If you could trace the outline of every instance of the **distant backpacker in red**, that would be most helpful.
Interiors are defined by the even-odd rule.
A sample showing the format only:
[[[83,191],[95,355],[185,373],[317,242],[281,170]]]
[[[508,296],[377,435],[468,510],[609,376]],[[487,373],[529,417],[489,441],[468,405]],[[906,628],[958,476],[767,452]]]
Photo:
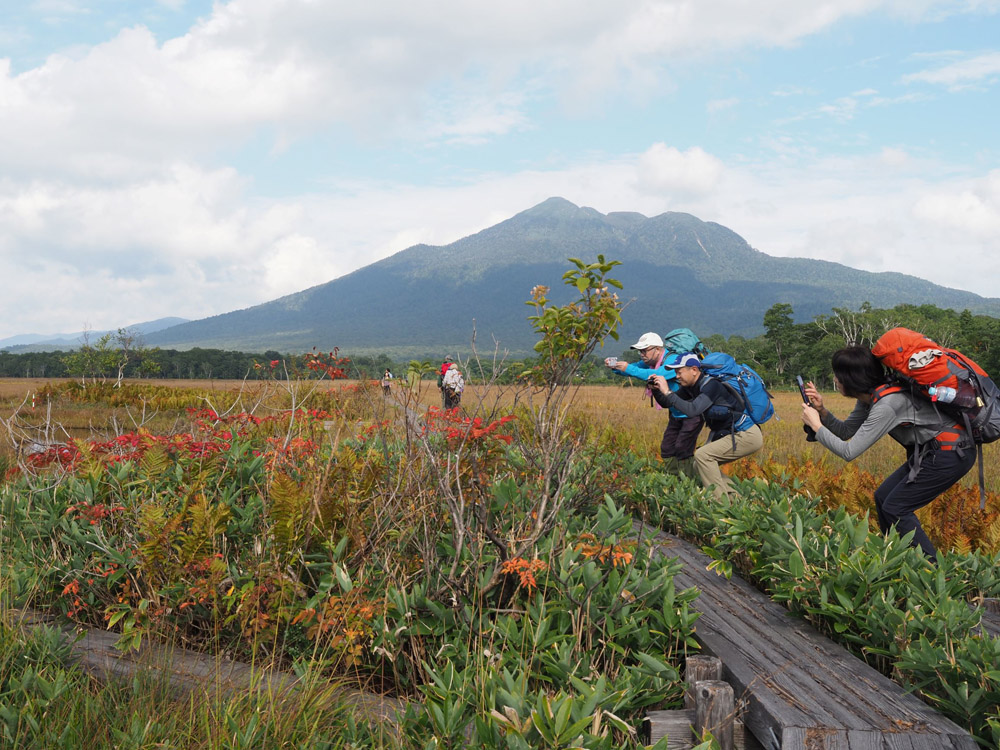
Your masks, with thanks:
[[[920,333],[901,327],[888,330],[873,346],[872,353],[915,393],[935,402],[942,410],[957,417],[977,444],[979,468],[981,507],[985,507],[982,444],[1000,440],[1000,390],[983,369],[971,359],[956,350],[943,347]]]

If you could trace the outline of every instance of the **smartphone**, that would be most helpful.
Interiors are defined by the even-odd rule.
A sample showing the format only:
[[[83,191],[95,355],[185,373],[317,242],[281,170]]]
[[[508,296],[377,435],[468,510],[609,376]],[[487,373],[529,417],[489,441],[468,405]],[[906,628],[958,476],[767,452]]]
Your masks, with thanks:
[[[797,383],[803,403],[809,405],[810,402],[805,391],[805,384],[801,375],[797,375],[796,378]],[[803,425],[803,430],[807,436],[807,442],[815,442],[816,440],[815,432],[807,425]]]
[[[618,362],[618,358],[616,357],[608,357],[606,360],[606,366],[611,367],[615,366]]]
[[[805,391],[805,385],[803,379],[801,375],[797,375],[796,378],[797,383],[803,403],[808,404],[810,403]]]

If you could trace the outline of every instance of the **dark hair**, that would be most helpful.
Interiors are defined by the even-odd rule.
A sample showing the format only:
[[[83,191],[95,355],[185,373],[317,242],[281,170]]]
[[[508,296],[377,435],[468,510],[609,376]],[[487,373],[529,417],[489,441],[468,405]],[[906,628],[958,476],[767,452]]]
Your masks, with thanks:
[[[876,388],[886,382],[887,376],[885,368],[867,347],[851,346],[839,350],[832,356],[832,367],[834,374],[842,385],[845,396],[856,398],[860,396],[869,394]]]

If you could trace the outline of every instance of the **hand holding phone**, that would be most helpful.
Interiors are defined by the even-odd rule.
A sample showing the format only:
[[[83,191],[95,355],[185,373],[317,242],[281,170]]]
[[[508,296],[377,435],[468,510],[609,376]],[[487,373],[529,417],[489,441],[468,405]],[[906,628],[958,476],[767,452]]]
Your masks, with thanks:
[[[812,406],[805,390],[805,385],[801,375],[797,375],[796,378],[797,383],[803,403]],[[807,437],[807,442],[816,442],[816,438],[815,431],[809,426],[804,424],[803,429]]]

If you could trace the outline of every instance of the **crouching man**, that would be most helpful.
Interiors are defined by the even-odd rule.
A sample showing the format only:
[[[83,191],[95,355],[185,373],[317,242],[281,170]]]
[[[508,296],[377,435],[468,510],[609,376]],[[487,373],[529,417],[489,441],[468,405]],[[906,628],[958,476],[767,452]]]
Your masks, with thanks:
[[[703,416],[710,431],[708,441],[694,452],[695,468],[704,487],[712,489],[716,497],[731,496],[735,492],[731,479],[720,470],[722,465],[755,453],[763,446],[763,436],[760,428],[744,411],[741,399],[721,382],[702,371],[700,359],[692,352],[671,356],[663,365],[675,371],[677,382],[694,396],[689,400],[670,390],[666,379],[658,375],[651,376],[650,383],[654,398],[663,406],[678,410],[690,417]]]

